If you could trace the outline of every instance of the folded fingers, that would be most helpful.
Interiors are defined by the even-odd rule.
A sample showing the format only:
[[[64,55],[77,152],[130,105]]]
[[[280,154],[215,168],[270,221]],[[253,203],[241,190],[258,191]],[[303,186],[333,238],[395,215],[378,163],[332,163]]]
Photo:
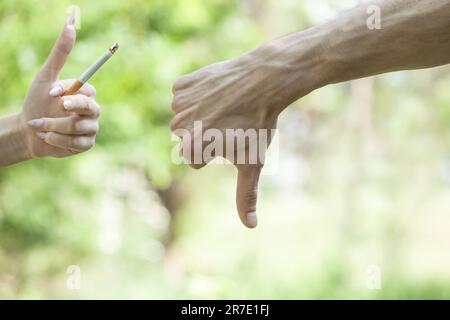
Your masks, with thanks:
[[[28,121],[28,125],[33,128],[39,131],[50,132],[56,132],[61,134],[76,135],[94,135],[98,132],[99,128],[98,121],[94,119],[83,117],[76,115],[70,115],[72,116],[57,118],[46,118],[36,119]]]
[[[38,137],[48,144],[60,148],[70,150],[73,152],[81,152],[86,151],[92,148],[95,144],[95,136],[74,136],[61,134],[54,132],[38,132],[37,135]]]

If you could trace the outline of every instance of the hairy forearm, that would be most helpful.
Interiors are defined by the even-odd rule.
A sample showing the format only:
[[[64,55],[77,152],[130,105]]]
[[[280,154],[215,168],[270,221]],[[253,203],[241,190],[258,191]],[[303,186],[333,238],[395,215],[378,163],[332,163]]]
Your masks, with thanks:
[[[14,114],[8,116],[0,117],[0,167],[1,167],[17,163],[26,160],[30,158],[25,141],[21,127],[20,114]]]
[[[200,121],[203,133],[212,128],[222,134],[230,129],[241,130],[260,129],[264,132],[271,132],[276,126],[279,113],[291,103],[312,91],[325,85],[390,71],[434,66],[450,62],[450,18],[450,0],[417,1],[409,0],[387,0],[372,2],[381,8],[382,30],[370,30],[367,26],[367,3],[342,14],[333,20],[304,31],[273,40],[236,58],[208,66],[177,79],[172,88],[174,95],[172,106],[175,114],[170,127],[182,140],[183,155],[199,152],[190,146],[197,143],[202,147],[201,151],[207,151],[213,143],[198,142],[204,135],[195,135],[195,122]],[[244,148],[235,147],[230,150],[223,146],[214,150],[214,156],[223,156],[235,164],[238,170],[238,179],[236,197],[237,208],[242,222],[249,228],[257,226],[256,205],[258,182],[263,160],[258,149],[260,163],[239,163],[234,155],[244,152],[245,158],[251,159],[250,143]],[[269,145],[270,136],[265,138],[258,134],[257,149]],[[208,157],[191,164],[195,169],[204,166],[213,157]]]
[[[328,40],[329,49],[325,50],[324,56],[334,67],[334,73],[329,80],[334,83],[392,71],[425,68],[446,64],[450,62],[450,0],[424,0],[420,1],[404,0],[384,0],[370,2],[380,8],[381,20],[381,29],[370,30],[367,26],[367,4],[361,5],[355,9],[345,13],[327,26],[330,30]]]
[[[292,102],[313,90],[328,84],[341,82],[392,71],[425,68],[450,63],[450,0],[381,0],[367,2],[340,14],[334,19],[301,32],[291,34],[272,41],[249,53],[252,58],[256,57],[271,69],[277,68],[281,70],[279,74],[280,84],[286,91],[287,102]],[[372,13],[366,11],[372,4],[380,9],[381,29],[370,29],[366,23]]]

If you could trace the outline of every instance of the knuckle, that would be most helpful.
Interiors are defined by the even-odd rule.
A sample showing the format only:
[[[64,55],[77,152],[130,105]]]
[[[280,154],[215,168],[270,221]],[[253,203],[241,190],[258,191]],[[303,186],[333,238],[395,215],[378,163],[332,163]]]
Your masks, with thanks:
[[[175,117],[171,120],[170,125],[171,131],[175,131],[180,128],[181,128],[180,125],[181,122],[179,117]]]
[[[257,198],[257,194],[256,190],[251,190],[245,193],[245,200],[248,205],[248,210],[251,211],[255,211],[256,209]]]
[[[172,132],[176,130],[177,129],[176,124],[174,121],[175,120],[171,120],[170,124],[170,128]]]
[[[181,102],[179,97],[177,96],[175,96],[172,101],[172,110],[175,111],[179,110]]]
[[[82,97],[83,97],[82,109],[85,111],[89,111],[91,108],[91,101],[88,97],[83,95]]]
[[[55,134],[52,132],[47,132],[45,139],[46,142],[50,142],[51,143],[55,141]]]
[[[70,117],[69,120],[68,125],[68,129],[69,131],[74,133],[77,132],[78,126],[78,119],[75,117]]]
[[[69,111],[65,108],[64,103],[65,99],[63,98],[59,98],[57,105],[58,105],[60,111],[67,113]]]
[[[187,101],[189,100],[184,96],[183,96],[178,95],[174,97],[172,101],[172,110],[176,113],[181,112],[184,108],[185,110],[186,102]]]
[[[174,131],[178,129],[183,129],[190,130],[192,118],[192,112],[188,110],[186,110],[176,114],[172,119],[170,123],[170,127],[172,131]]]
[[[172,87],[172,92],[174,93],[182,87],[182,83],[184,82],[185,77],[181,77],[177,79],[176,79]]]
[[[52,119],[46,118],[42,118],[43,122],[42,129],[46,131],[50,131],[51,130],[53,126],[52,125]]]
[[[80,138],[69,138],[67,144],[68,147],[71,148],[77,148],[79,143],[78,144],[78,139]]]
[[[196,73],[191,73],[182,76],[175,80],[173,84],[172,91],[174,94],[178,91],[184,88],[189,85],[194,78],[196,78]]]
[[[70,32],[66,30],[65,30],[63,34],[57,47],[57,50],[66,55],[70,53],[73,47],[76,36],[74,32]]]
[[[257,194],[255,189],[250,189],[252,190],[247,191],[245,197],[246,199],[249,204],[256,204],[257,198]]]

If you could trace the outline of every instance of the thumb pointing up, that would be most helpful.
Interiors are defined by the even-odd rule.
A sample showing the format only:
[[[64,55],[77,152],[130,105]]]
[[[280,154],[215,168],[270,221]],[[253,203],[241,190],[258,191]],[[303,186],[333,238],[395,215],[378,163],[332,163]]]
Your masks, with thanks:
[[[256,210],[258,187],[259,178],[262,168],[262,164],[254,164],[250,165],[246,164],[247,165],[237,165],[238,175],[236,199],[237,209],[241,220],[244,225],[249,228],[255,228],[257,225],[257,219]]]
[[[68,57],[74,46],[76,38],[75,23],[75,17],[73,12],[65,24],[64,28],[56,42],[52,50],[40,72],[40,75],[48,80],[52,81],[57,80],[59,74],[62,69],[67,61]]]

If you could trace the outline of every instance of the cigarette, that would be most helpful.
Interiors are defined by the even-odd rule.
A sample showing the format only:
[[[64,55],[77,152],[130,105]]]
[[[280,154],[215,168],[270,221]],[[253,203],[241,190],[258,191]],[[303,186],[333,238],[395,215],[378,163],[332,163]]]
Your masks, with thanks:
[[[102,56],[83,73],[69,88],[65,91],[63,95],[72,95],[79,91],[80,88],[99,70],[104,63],[112,57],[119,48],[118,42],[116,43],[108,49]]]

